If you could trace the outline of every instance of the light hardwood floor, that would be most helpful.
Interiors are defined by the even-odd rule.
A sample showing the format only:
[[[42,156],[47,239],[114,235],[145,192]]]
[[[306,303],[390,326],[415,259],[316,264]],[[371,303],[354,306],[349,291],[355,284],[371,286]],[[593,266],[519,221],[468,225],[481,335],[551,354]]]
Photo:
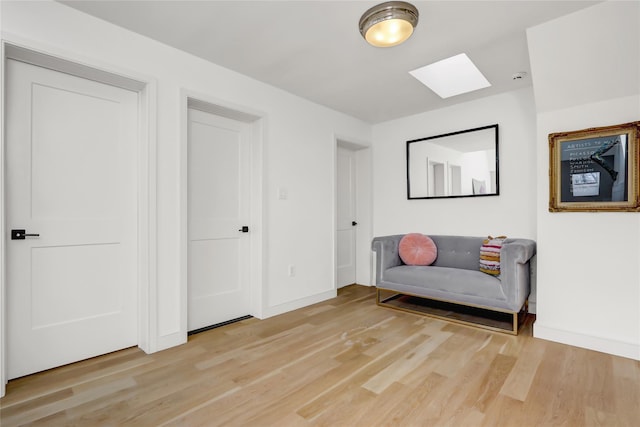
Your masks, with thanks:
[[[74,426],[299,426],[311,425],[334,426],[447,426],[640,426],[640,362],[531,338],[530,320],[518,337],[466,327],[375,306],[373,288],[350,286],[341,290],[337,298],[266,320],[251,319],[192,336],[187,344],[147,356],[136,347],[8,382],[7,395],[0,400],[0,424],[4,427],[19,425]]]

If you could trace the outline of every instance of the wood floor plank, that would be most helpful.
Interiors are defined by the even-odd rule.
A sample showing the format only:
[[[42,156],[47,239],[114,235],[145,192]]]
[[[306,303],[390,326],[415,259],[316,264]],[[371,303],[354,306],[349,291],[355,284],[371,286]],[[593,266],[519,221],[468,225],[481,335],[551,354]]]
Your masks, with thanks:
[[[498,394],[494,400],[490,404],[485,413],[482,423],[476,424],[480,427],[501,427],[524,426],[544,426],[544,424],[537,423],[535,419],[531,418],[527,418],[523,409],[523,402],[501,394]]]
[[[131,348],[90,359],[42,372],[29,376],[16,379],[10,382],[11,392],[1,399],[0,408],[6,408],[18,403],[38,397],[87,381],[91,381],[99,377],[108,376],[131,369],[139,368],[153,362],[153,358],[146,355],[139,348]]]
[[[480,390],[488,375],[491,365],[504,341],[496,335],[490,335],[475,353],[466,366],[453,378],[446,382],[432,393],[428,403],[406,419],[408,423],[418,423],[423,422],[430,424],[456,419],[463,414],[465,402],[469,400],[468,396],[475,390]]]
[[[416,386],[409,386],[399,383],[394,383],[384,391],[376,401],[371,404],[367,411],[365,416],[359,419],[357,425],[372,426],[395,426],[402,425],[404,420],[411,418],[411,415],[419,408],[423,407],[429,400],[434,391],[444,383],[447,379],[436,373],[431,373],[421,378],[421,382]]]
[[[434,372],[448,377],[453,378],[463,369],[474,355],[492,334],[483,330],[475,330],[463,327],[459,327],[451,338],[444,343],[438,354],[439,359],[433,368]],[[452,331],[450,328],[446,331]]]
[[[374,393],[379,394],[393,383],[400,380],[405,376],[411,373],[423,362],[427,359],[432,352],[450,338],[452,334],[444,332],[428,338],[405,355],[401,356],[366,382],[363,387]]]
[[[18,421],[22,424],[29,423],[37,420],[58,413],[66,407],[72,407],[84,402],[98,400],[104,396],[112,393],[135,387],[135,382],[129,378],[113,381],[101,387],[89,390],[83,393],[75,394],[65,398],[46,404],[38,406],[22,411],[14,411],[10,410],[2,414],[2,425],[11,425]]]
[[[498,353],[491,363],[487,373],[477,388],[468,393],[464,406],[471,406],[481,413],[485,413],[489,407],[490,403],[494,401],[516,361],[514,357],[505,355]]]
[[[345,419],[350,418],[358,419],[365,414],[369,404],[377,399],[375,394],[354,384],[349,384],[349,386],[342,390],[341,398],[333,402],[329,410],[323,411],[311,420],[311,425],[316,426],[324,426],[329,427],[342,425]]]
[[[351,286],[340,289],[336,298],[265,320],[248,319],[190,336],[186,344],[147,356],[135,347],[8,382],[6,396],[0,400],[0,423],[2,427],[25,426],[251,426],[525,426],[637,426],[640,415],[640,362],[532,338],[532,317],[527,318],[519,336],[510,336],[378,307],[375,303],[375,288]]]
[[[545,352],[545,341],[526,340],[526,343],[522,350],[527,357],[518,357],[515,365],[505,382],[500,392],[502,394],[521,401],[525,400],[529,391],[532,382],[536,374]]]
[[[340,399],[341,395],[355,386],[359,387],[375,374],[381,371],[400,357],[425,340],[426,337],[419,332],[410,336],[399,346],[391,349],[381,356],[372,360],[336,383],[336,385],[324,391],[317,397],[298,410],[298,413],[306,419],[313,419],[330,408],[335,403]]]
[[[303,376],[307,377],[303,384],[285,394],[276,402],[270,402],[259,410],[252,408],[242,418],[246,425],[277,425],[285,413],[296,413],[297,409],[326,389],[354,370],[368,362],[370,358],[361,354],[355,355],[349,360],[338,362],[331,358],[327,358],[325,353],[319,353],[308,363],[296,365],[286,368],[285,372],[295,378]],[[304,419],[298,415],[302,421]]]
[[[615,407],[615,413],[621,426],[633,426],[640,418],[640,385],[640,361],[616,357],[611,357],[613,368],[613,384],[614,392],[607,397],[612,400]]]

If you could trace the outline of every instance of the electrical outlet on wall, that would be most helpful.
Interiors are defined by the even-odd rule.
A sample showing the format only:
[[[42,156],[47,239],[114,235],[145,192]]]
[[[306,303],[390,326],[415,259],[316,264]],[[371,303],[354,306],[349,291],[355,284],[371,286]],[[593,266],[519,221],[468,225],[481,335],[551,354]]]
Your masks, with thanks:
[[[296,273],[296,270],[295,265],[289,265],[288,268],[288,276],[290,277],[294,277]]]
[[[277,191],[277,196],[279,200],[287,200],[288,198],[288,192],[286,188],[284,187],[279,187]]]

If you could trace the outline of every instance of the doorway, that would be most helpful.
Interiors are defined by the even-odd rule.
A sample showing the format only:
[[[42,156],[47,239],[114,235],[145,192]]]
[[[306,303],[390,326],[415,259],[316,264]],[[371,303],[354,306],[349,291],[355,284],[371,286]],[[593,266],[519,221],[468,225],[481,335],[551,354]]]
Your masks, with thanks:
[[[251,227],[250,223],[251,125],[189,107],[188,157],[188,330],[192,331],[248,315],[251,310],[251,296],[249,287],[250,267],[245,261],[249,259]]]
[[[259,115],[226,107],[215,101],[203,101],[204,97],[184,92],[185,108],[185,122],[182,187],[186,197],[184,202],[183,257],[185,293],[185,329],[191,333],[249,315],[260,317],[262,313],[262,167],[261,162],[262,120]]]
[[[371,167],[370,150],[367,146],[337,138],[336,143],[335,174],[336,184],[336,235],[335,258],[335,271],[336,289],[352,284],[372,285],[372,253],[370,249],[372,219],[371,214]]]
[[[356,283],[356,237],[357,229],[356,198],[356,170],[355,151],[339,146],[338,145],[336,158],[337,182],[337,287],[339,288]]]

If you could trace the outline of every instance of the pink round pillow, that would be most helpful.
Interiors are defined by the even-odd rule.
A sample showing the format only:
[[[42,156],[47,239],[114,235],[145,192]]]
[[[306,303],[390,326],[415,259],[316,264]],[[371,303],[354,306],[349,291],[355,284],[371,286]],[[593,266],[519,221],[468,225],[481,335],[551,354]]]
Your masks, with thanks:
[[[399,243],[399,255],[403,262],[408,265],[421,265],[425,266],[430,265],[437,259],[437,247],[431,238],[425,235],[418,233],[410,233],[402,237]]]

